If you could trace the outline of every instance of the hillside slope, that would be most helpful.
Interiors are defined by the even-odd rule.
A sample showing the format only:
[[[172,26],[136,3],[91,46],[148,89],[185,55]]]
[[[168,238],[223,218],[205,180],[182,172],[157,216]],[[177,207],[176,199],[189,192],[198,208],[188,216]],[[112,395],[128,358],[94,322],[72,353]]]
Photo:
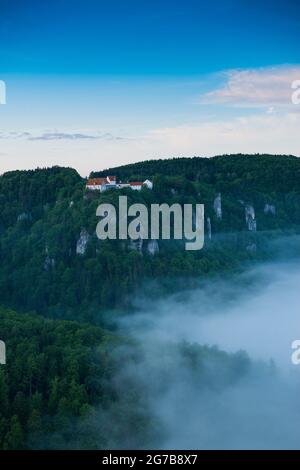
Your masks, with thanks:
[[[0,303],[24,311],[33,311],[56,318],[101,321],[107,309],[129,308],[131,298],[150,280],[160,280],[159,285],[166,289],[178,287],[174,279],[183,279],[186,286],[195,279],[237,268],[241,262],[266,256],[267,242],[283,234],[298,233],[300,225],[300,160],[292,156],[237,155],[210,158],[177,159],[145,162],[112,169],[101,173],[111,173],[123,180],[151,178],[154,183],[153,191],[144,188],[141,192],[124,189],[102,193],[85,191],[85,180],[73,169],[57,167],[32,171],[18,171],[6,173],[0,177]],[[109,202],[117,205],[119,194],[127,195],[129,202],[142,202],[148,206],[152,203],[205,203],[205,248],[197,252],[186,252],[181,243],[165,242],[152,243],[146,240],[141,244],[111,240],[99,241],[95,233],[97,222],[96,209],[100,202]]]

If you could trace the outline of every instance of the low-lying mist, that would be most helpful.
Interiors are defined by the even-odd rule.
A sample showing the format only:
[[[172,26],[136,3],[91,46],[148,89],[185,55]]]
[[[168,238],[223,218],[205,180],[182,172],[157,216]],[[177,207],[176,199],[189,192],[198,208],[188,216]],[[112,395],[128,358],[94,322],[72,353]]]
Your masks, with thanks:
[[[107,372],[107,390],[96,407],[84,417],[61,424],[62,431],[50,434],[46,430],[44,438],[32,443],[33,448],[52,448],[137,449],[300,449],[299,431],[300,407],[299,401],[300,367],[291,363],[291,343],[300,337],[300,264],[295,261],[265,264],[222,280],[215,278],[200,283],[198,289],[180,291],[176,294],[153,301],[148,296],[136,298],[134,312],[118,320],[119,345],[108,352],[115,361],[115,367]]]
[[[135,304],[139,312],[124,319],[120,325],[121,331],[136,339],[143,351],[143,358],[133,371],[132,366],[124,367],[123,374],[135,375],[143,385],[147,395],[147,403],[159,426],[161,435],[155,445],[161,448],[226,449],[267,449],[300,448],[298,429],[300,414],[298,391],[300,383],[300,368],[291,363],[291,342],[300,337],[300,265],[296,262],[278,262],[258,267],[226,281],[212,280],[192,291],[177,294],[163,300],[138,299]],[[165,354],[166,344],[183,344],[187,343],[212,346],[228,353],[235,353],[241,350],[246,352],[251,363],[246,366],[247,356],[240,353],[245,360],[244,365],[231,363],[221,354],[210,360],[209,348],[204,362],[211,372],[208,378],[201,369],[191,372],[176,347],[173,354]],[[219,382],[232,368],[236,374],[228,380]]]

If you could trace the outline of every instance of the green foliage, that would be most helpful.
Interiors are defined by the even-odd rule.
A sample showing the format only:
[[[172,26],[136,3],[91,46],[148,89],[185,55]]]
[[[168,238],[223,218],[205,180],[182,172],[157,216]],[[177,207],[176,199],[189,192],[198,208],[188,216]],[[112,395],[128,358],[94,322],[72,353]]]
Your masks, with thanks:
[[[43,431],[43,421],[46,416],[69,416],[76,417],[86,413],[92,403],[96,405],[108,393],[106,381],[113,363],[106,353],[106,347],[112,348],[114,344],[114,338],[98,327],[87,325],[80,325],[74,322],[46,320],[37,316],[21,315],[0,308],[0,337],[6,343],[7,353],[7,364],[0,367],[0,449],[21,449],[27,446],[28,435],[37,436]]]
[[[84,181],[73,168],[55,168],[10,172],[0,176],[0,303],[23,312],[33,312],[29,315],[0,308],[0,339],[7,343],[7,364],[0,367],[0,449],[47,448],[83,448],[148,447],[162,431],[149,410],[149,392],[138,378],[142,376],[141,368],[151,371],[152,366],[143,355],[139,347],[102,329],[104,324],[114,326],[114,317],[129,310],[131,297],[143,288],[146,295],[155,298],[183,287],[193,287],[195,280],[239,269],[240,263],[268,256],[267,243],[283,233],[296,233],[300,224],[300,160],[291,156],[238,155],[216,157],[149,161],[100,172],[93,175],[114,174],[123,181],[152,179],[154,183],[153,191],[144,188],[140,193],[127,189],[102,193],[86,191]],[[99,241],[95,235],[97,206],[103,202],[118,204],[119,194],[127,195],[129,203],[141,202],[148,206],[152,203],[205,203],[205,216],[211,219],[213,237],[210,241],[206,235],[205,249],[195,252],[184,251],[182,242],[159,242],[159,253],[150,256],[145,241],[142,253],[132,249],[129,243],[122,241]],[[159,367],[157,382],[163,387],[182,369],[200,389],[219,390],[232,384],[249,373],[252,365],[245,354],[228,355],[214,348],[183,344],[170,345],[158,350],[159,357],[152,358]],[[259,232],[251,234],[246,230],[244,204],[254,204]],[[217,192],[222,192],[223,220],[217,219],[212,206]],[[80,255],[76,249],[81,233],[89,234],[85,252]],[[265,214],[265,203],[276,205],[276,214]],[[131,367],[141,373],[124,375],[124,369]]]
[[[154,185],[153,191],[144,189],[140,192],[124,189],[120,191],[109,190],[103,194],[85,191],[85,181],[73,169],[57,167],[32,171],[19,171],[6,173],[0,177],[0,299],[2,304],[24,311],[33,311],[55,318],[101,321],[107,309],[128,308],[132,296],[151,280],[160,280],[172,287],[175,278],[184,277],[186,286],[193,277],[201,277],[236,268],[241,261],[250,260],[264,255],[266,230],[269,239],[276,235],[298,231],[300,224],[300,160],[293,156],[243,155],[198,158],[149,161],[106,170],[123,180],[152,178]],[[119,194],[128,195],[128,203],[140,202],[148,206],[152,203],[204,203],[205,215],[211,219],[213,238],[209,240],[206,231],[206,241],[204,249],[198,252],[185,252],[181,242],[159,242],[159,254],[150,256],[145,241],[142,254],[131,249],[130,243],[119,241],[98,241],[95,232],[97,222],[96,209],[100,202],[112,203],[117,207]],[[258,234],[248,233],[245,222],[244,205],[250,203],[255,206],[258,229]],[[213,207],[214,198],[219,190],[222,194],[223,220],[217,220]],[[82,231],[90,235],[84,255],[76,253],[76,246]],[[276,205],[276,214],[264,213],[265,203]],[[246,250],[250,246],[257,246],[257,251]]]
[[[158,445],[164,431],[157,417],[153,415],[151,403],[164,393],[181,377],[193,385],[198,393],[219,392],[243,379],[253,371],[253,365],[246,354],[241,352],[229,355],[217,349],[205,346],[171,343],[152,348],[110,334],[98,327],[69,321],[49,320],[36,316],[20,314],[0,308],[0,336],[7,344],[7,364],[0,366],[0,449],[71,449],[140,448]]]

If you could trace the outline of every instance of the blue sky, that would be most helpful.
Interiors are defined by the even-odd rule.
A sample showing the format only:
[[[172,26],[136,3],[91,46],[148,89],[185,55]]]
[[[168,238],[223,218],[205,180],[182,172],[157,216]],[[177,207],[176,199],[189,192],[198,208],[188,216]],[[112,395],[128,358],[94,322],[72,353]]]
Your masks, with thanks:
[[[299,106],[291,105],[291,83],[300,78],[300,2],[296,0],[251,0],[196,1],[138,0],[62,0],[44,1],[0,0],[0,79],[6,82],[7,104],[0,106],[0,171],[57,164],[74,166],[84,175],[91,170],[148,158],[244,152],[300,153],[295,133],[299,125]]]

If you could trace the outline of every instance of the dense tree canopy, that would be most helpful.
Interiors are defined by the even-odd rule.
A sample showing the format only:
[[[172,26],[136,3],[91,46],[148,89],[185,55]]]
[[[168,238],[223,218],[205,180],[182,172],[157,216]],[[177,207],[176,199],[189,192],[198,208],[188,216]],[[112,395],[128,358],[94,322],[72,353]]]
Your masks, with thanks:
[[[174,279],[184,275],[187,284],[194,277],[203,277],[223,270],[234,269],[240,261],[262,256],[264,252],[264,240],[283,233],[297,232],[300,225],[300,160],[290,156],[237,155],[208,158],[176,159],[145,162],[107,170],[123,180],[150,178],[154,183],[153,191],[144,188],[141,192],[124,189],[120,191],[110,190],[104,193],[85,191],[85,181],[73,169],[57,167],[32,171],[19,171],[6,173],[0,177],[0,296],[2,304],[26,311],[34,311],[57,318],[96,320],[103,311],[113,308],[127,308],[131,297],[151,279],[162,280],[164,284],[174,285]],[[141,252],[131,243],[97,239],[95,231],[97,223],[96,209],[100,202],[109,202],[117,206],[119,194],[127,195],[129,203],[142,202],[148,206],[152,203],[201,203],[205,204],[206,230],[205,248],[197,252],[186,252],[181,243],[159,242],[159,252],[152,256],[148,250],[146,241]],[[245,207],[249,203],[256,209],[257,233],[248,232],[245,220]],[[220,191],[222,199],[222,219],[218,219],[214,210],[214,199]],[[86,237],[87,242],[83,253],[78,253],[77,244],[81,236]],[[212,240],[208,237],[208,216],[211,224]],[[277,213],[265,212],[266,204],[273,208]]]
[[[0,366],[0,449],[45,448],[83,448],[144,447],[154,444],[162,430],[149,410],[149,397],[138,377],[122,377],[122,371],[131,364],[136,370],[143,364],[151,369],[138,344],[128,338],[120,337],[114,330],[114,318],[131,310],[131,298],[143,289],[144,294],[153,298],[178,289],[191,286],[200,279],[241,268],[241,263],[272,256],[268,243],[282,234],[298,233],[300,222],[300,160],[291,156],[237,155],[216,157],[149,161],[98,172],[92,175],[113,174],[121,181],[152,179],[154,190],[144,188],[139,192],[126,189],[101,192],[85,190],[86,181],[73,169],[56,167],[31,171],[13,171],[0,176],[0,305],[6,306],[0,308],[0,339],[6,342],[8,364]],[[186,252],[180,242],[159,242],[159,251],[152,254],[145,240],[141,249],[129,241],[98,240],[95,233],[97,221],[96,208],[102,202],[110,202],[117,206],[119,194],[127,195],[129,203],[142,202],[148,206],[152,203],[203,203],[205,207],[205,248],[196,252]],[[177,373],[179,364],[200,389],[217,390],[228,386],[251,372],[252,364],[244,353],[228,355],[217,349],[196,345],[176,344],[159,351],[159,377],[167,378]],[[258,231],[250,231],[245,220],[245,208],[248,204],[254,208]],[[218,217],[214,205],[217,193],[221,193],[222,218]],[[180,361],[173,364],[174,348]],[[211,225],[211,240],[209,236],[208,217]]]

